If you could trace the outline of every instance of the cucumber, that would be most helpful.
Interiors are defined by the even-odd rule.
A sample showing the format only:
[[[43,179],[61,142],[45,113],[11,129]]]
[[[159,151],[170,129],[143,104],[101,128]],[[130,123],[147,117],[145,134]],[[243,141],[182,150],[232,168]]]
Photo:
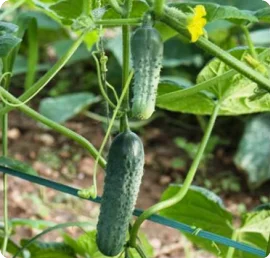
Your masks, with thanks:
[[[144,159],[144,152],[143,145],[139,137],[135,133],[128,131],[119,134],[113,141],[109,150],[104,189],[97,228],[97,244],[100,252],[107,256],[116,256],[123,250],[126,240],[129,225],[137,198],[143,173]]]
[[[156,97],[162,63],[163,53],[163,44],[162,39],[158,31],[147,22],[143,26],[137,29],[134,33],[131,39],[131,51],[133,63],[134,72],[135,72],[134,78],[132,108],[132,116],[138,119],[143,120],[150,118],[155,109]]]

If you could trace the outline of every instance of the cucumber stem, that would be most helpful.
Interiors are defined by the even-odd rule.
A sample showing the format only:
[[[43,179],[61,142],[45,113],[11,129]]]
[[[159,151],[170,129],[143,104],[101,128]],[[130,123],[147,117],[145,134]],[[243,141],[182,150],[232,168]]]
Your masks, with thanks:
[[[195,176],[202,157],[212,132],[220,107],[219,103],[217,103],[213,110],[213,112],[200,145],[195,158],[191,166],[183,185],[179,191],[176,195],[169,199],[156,204],[151,207],[143,212],[137,219],[134,224],[131,230],[129,246],[136,248],[137,244],[136,245],[136,240],[138,233],[139,229],[142,224],[146,219],[162,210],[172,206],[178,203],[184,198],[188,191],[189,187],[190,187]]]
[[[250,52],[253,58],[258,59],[258,57],[253,43],[251,38],[250,33],[247,27],[245,26],[241,26],[241,28],[243,31],[245,35],[248,46],[250,50]]]

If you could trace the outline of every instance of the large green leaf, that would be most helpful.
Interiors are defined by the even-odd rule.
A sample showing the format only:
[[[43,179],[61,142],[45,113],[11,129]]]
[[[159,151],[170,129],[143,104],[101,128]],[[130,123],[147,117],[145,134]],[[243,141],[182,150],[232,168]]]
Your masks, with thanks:
[[[84,44],[81,44],[76,51],[69,60],[67,64],[68,65],[70,65],[80,61],[88,60],[91,56],[90,52],[89,52]],[[54,50],[56,54],[57,58],[61,59],[60,58],[66,53],[66,50],[70,48],[74,42],[73,40],[67,39],[65,40],[61,40],[54,42],[51,46]]]
[[[17,160],[7,157],[1,156],[0,159],[0,163],[1,165],[15,170],[19,170],[21,172],[28,174],[37,176],[38,174],[31,166],[21,161]]]
[[[13,35],[10,34],[0,35],[0,58],[2,58],[8,55],[11,51],[13,49],[14,49],[21,41],[22,40]]]
[[[266,29],[262,29],[254,31],[250,33],[251,38],[254,44],[254,45],[258,46],[263,46],[267,47],[270,46],[270,28],[264,28]]]
[[[173,111],[196,114],[211,114],[216,101],[214,100],[219,99],[221,105],[219,115],[236,115],[245,114],[268,111],[270,110],[270,94],[266,94],[260,98],[251,101],[250,98],[254,96],[254,92],[257,88],[257,84],[237,73],[218,59],[214,58],[200,73],[197,78],[197,84],[189,89],[190,94],[183,95],[182,90],[177,90],[174,88],[171,92],[167,91],[167,93],[162,95],[158,95],[157,102],[158,107]],[[270,49],[265,49],[261,48],[256,50],[260,53],[259,58],[260,62],[270,71]],[[237,58],[244,61],[248,52],[247,48],[238,48],[229,52]],[[196,88],[196,87],[200,89],[206,86],[210,87],[206,90],[190,95]]]
[[[261,210],[263,211],[252,212],[248,213],[243,216],[242,223],[241,227],[235,230],[235,240],[246,244],[262,250],[266,250],[267,246],[267,242],[269,237],[270,231],[270,210]],[[236,250],[234,254],[233,258],[253,258],[256,256]]]
[[[164,48],[163,63],[162,64],[164,68],[172,68],[183,65],[189,66],[193,65],[198,67],[202,66],[203,62],[202,54],[198,52],[198,48],[194,47],[194,45],[189,44],[185,44],[179,40],[180,39],[176,37],[166,42],[165,41]]]
[[[268,22],[269,24],[270,20],[270,7],[265,7],[267,8],[260,9],[255,12],[255,16],[261,21],[264,22]]]
[[[38,241],[36,241],[30,245],[27,249],[30,253],[32,258],[75,258],[76,256],[74,250],[69,245],[62,243],[51,242],[47,243]],[[29,240],[21,240],[21,245],[23,245]]]
[[[70,25],[86,11],[88,15],[88,5],[84,5],[84,0],[64,0],[50,1],[36,0],[32,0],[32,2],[46,14],[48,15],[57,21],[65,25]],[[87,8],[87,10],[84,10],[84,8]]]
[[[239,24],[239,23],[248,22],[258,22],[258,18],[255,16],[253,12],[245,10],[240,10],[236,7],[232,6],[221,5],[213,3],[203,3],[204,6],[206,10],[207,14],[206,18],[208,22],[210,22],[218,20],[226,20]],[[176,2],[178,3],[173,3],[172,6],[176,7],[184,12],[190,12],[189,7],[194,7],[198,4],[202,4],[197,2],[192,3],[188,2]]]
[[[95,103],[100,100],[100,98],[93,95],[94,94],[88,93],[72,93],[74,94],[69,94],[54,98],[46,98],[42,100],[39,108],[39,112],[43,115],[58,123],[62,123],[73,117],[89,106],[91,104]]]
[[[210,2],[222,5],[225,5],[234,6],[240,9],[245,10],[257,10],[261,8],[267,7],[268,5],[266,2],[262,1],[256,1],[238,0],[232,0],[228,1],[220,0],[190,0],[187,2],[196,2],[201,4],[205,4],[206,2]]]
[[[6,22],[4,22],[0,21],[0,31],[1,35],[3,33],[13,33],[17,31],[18,30],[18,26],[12,23]]]
[[[67,20],[72,20],[77,18],[82,14],[83,10],[83,1],[85,0],[61,0],[63,1],[58,1],[58,2],[50,6],[49,8],[52,10],[60,17]]]
[[[227,237],[231,238],[233,232],[232,223],[232,215],[227,211],[226,211],[220,198],[212,192],[200,187],[192,186],[189,190],[187,194],[182,201],[175,205],[165,210],[161,211],[161,215],[189,225],[194,226],[194,234],[197,229],[201,229],[209,231]],[[185,234],[192,242],[207,250],[212,252],[218,254],[217,248],[208,240],[203,239],[195,235]],[[181,189],[182,185],[172,185],[162,194],[162,200],[166,200],[173,196]],[[218,248],[220,249],[222,253],[226,253],[227,249],[225,246],[218,244]]]
[[[146,1],[142,0],[134,0],[131,12],[130,17],[135,18],[133,17],[137,18],[141,17],[149,8],[149,7]],[[101,18],[106,19],[112,19],[121,18],[120,14],[116,13],[112,8],[109,8],[105,13],[103,17]]]
[[[7,251],[9,254],[13,254],[13,255],[17,252],[20,247],[21,246],[19,246],[14,242],[10,239],[9,238],[7,245]],[[2,246],[4,238],[3,236],[0,236],[0,245]],[[21,257],[25,258],[25,256],[20,255],[17,257]]]
[[[248,180],[250,188],[255,188],[260,186],[261,184],[270,179],[270,117],[270,113],[256,116],[247,123],[244,134],[241,140],[234,160],[237,166],[244,170],[248,176]]]
[[[82,257],[101,258],[105,258],[108,256],[104,256],[98,249],[96,242],[96,230],[92,230],[85,233],[80,236],[79,238],[75,239],[66,234],[64,234],[64,239],[65,243],[73,248],[77,254],[81,255]],[[140,240],[141,245],[147,257],[153,257],[153,248],[152,248],[144,234],[139,234]],[[139,256],[137,252],[133,249],[131,250],[132,254],[132,258],[140,258],[140,254]],[[114,257],[120,258],[124,258],[124,254],[119,257],[119,255]]]
[[[42,12],[30,10],[29,10],[20,14],[20,16],[24,17],[28,17],[35,18],[37,22],[39,30],[40,29],[47,30],[58,31],[58,34],[61,28],[60,24],[54,20],[44,13]]]
[[[237,228],[232,223],[232,214],[225,209],[220,198],[213,193],[203,188],[192,186],[185,197],[177,204],[171,207],[161,211],[161,215],[174,220],[194,226],[194,234],[190,234],[184,233],[187,238],[200,247],[213,253],[223,258],[228,257],[228,251],[231,251],[227,246],[215,243],[215,245],[209,241],[195,235],[200,229],[212,232],[228,238],[232,238],[237,241],[254,247],[262,250],[266,250],[267,242],[270,232],[270,210],[262,210],[243,214],[241,226]],[[172,197],[183,187],[179,185],[172,185],[163,193],[162,200],[166,200]],[[232,249],[231,258],[255,258],[255,255],[234,249]]]

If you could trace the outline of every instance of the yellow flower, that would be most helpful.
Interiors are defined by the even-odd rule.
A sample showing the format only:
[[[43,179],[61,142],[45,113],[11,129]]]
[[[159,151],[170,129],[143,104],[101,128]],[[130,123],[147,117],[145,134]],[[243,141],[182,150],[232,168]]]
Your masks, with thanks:
[[[202,18],[207,14],[204,6],[202,5],[197,5],[194,9],[194,13],[188,17],[187,26],[187,28],[191,35],[191,42],[196,42],[199,38],[201,36],[204,34],[204,26],[205,26],[207,22],[206,18]]]

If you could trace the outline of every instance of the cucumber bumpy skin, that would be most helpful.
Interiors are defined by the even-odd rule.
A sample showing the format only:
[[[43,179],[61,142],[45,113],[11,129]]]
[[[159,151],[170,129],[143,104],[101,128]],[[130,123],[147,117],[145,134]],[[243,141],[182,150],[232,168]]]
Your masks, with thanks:
[[[135,31],[131,39],[131,50],[133,62],[133,65],[135,73],[134,78],[133,93],[132,116],[138,119],[143,120],[150,118],[153,113],[155,109],[157,90],[158,85],[160,76],[160,72],[162,64],[163,52],[163,44],[162,39],[159,33],[156,29],[149,25],[144,25]]]
[[[123,250],[126,240],[129,225],[136,202],[143,174],[144,158],[144,152],[143,145],[139,137],[135,133],[128,131],[119,134],[113,141],[109,150],[104,189],[101,205],[100,213],[97,228],[97,244],[100,251],[107,256],[116,256]]]

